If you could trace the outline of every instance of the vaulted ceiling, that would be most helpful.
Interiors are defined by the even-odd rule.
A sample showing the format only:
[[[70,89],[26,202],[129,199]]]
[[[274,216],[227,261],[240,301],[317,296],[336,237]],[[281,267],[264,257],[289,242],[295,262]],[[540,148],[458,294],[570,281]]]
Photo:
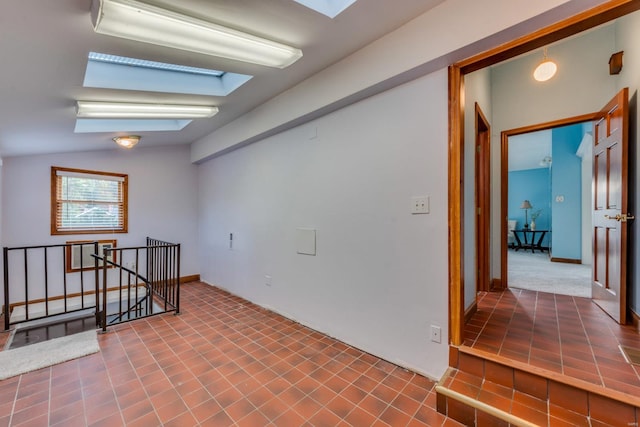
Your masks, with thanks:
[[[115,148],[112,138],[119,132],[74,133],[77,100],[110,101],[212,105],[219,106],[220,112],[212,118],[195,120],[181,131],[138,132],[143,138],[138,147],[188,144],[212,132],[273,97],[432,8],[444,0],[407,0],[390,2],[386,0],[359,0],[333,19],[290,0],[142,0],[147,3],[234,28],[300,48],[305,56],[285,69],[271,68],[102,35],[94,32],[90,18],[91,0],[18,0],[4,3],[0,16],[0,54],[2,58],[0,73],[0,157],[60,152],[98,150]],[[227,96],[172,94],[134,90],[103,89],[83,87],[89,51],[252,75],[252,79]]]

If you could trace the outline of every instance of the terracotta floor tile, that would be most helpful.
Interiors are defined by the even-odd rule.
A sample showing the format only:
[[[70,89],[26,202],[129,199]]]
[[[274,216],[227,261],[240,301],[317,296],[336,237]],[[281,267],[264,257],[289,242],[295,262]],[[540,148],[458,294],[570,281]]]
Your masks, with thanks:
[[[82,422],[85,423],[84,409],[81,401],[62,407],[51,412],[49,416],[49,424],[59,424],[65,422],[69,424],[74,422],[69,420],[75,417],[80,417]]]
[[[397,391],[383,384],[379,384],[376,388],[371,391],[371,394],[385,402],[390,403],[397,397],[398,393]]]
[[[511,413],[516,416],[523,418],[537,425],[543,426],[544,425],[548,425],[548,415],[545,413],[536,410],[522,404],[514,401],[512,405]]]
[[[351,384],[340,393],[340,396],[348,400],[354,404],[357,404],[363,400],[367,396],[367,392],[352,384]]]
[[[389,405],[389,403],[383,401],[372,395],[368,395],[358,406],[376,417],[383,413]],[[435,407],[432,408],[435,409]]]
[[[505,412],[509,412],[511,408],[512,404],[512,399],[490,392],[486,390],[482,390],[478,396],[478,400],[482,402],[486,403],[492,406]]]
[[[156,413],[158,414],[158,418],[164,423],[173,419],[183,413],[188,411],[187,407],[181,399],[178,399],[166,405],[156,408]]]
[[[379,417],[382,421],[386,422],[388,425],[393,426],[406,425],[410,421],[412,417],[390,405]]]
[[[200,423],[201,426],[222,427],[230,426],[234,425],[234,421],[223,411],[221,411],[211,417]]]
[[[351,402],[340,396],[337,396],[331,401],[324,406],[343,420],[352,410],[353,410],[354,406]]]
[[[308,420],[314,416],[318,412],[322,409],[324,405],[315,401],[312,397],[307,396],[302,399],[294,405],[293,404],[293,409],[306,420]]]
[[[273,421],[273,424],[277,426],[281,426],[285,427],[290,426],[301,426],[305,423],[305,419],[292,409],[290,409]]]
[[[421,405],[421,403],[404,394],[401,394],[390,404],[395,408],[399,410],[412,417],[414,416]]]
[[[342,343],[218,289],[201,283],[183,285],[181,316],[163,315],[114,326],[97,338],[102,349],[99,353],[0,382],[0,425],[8,425],[11,416],[13,425],[92,426],[144,426],[155,425],[248,426],[265,425],[282,426],[325,425],[329,426],[458,425],[437,413],[433,381]]]
[[[242,398],[235,402],[231,405],[225,408],[225,412],[234,420],[239,420],[245,417],[257,409],[250,401],[245,398]]]
[[[589,417],[579,414],[558,406],[551,404],[549,406],[549,411],[550,419],[558,419],[566,422],[573,426],[580,427],[590,427]]]
[[[411,383],[409,383],[403,391],[403,395],[408,397],[419,403],[423,402],[429,393],[432,387],[424,387]]]
[[[261,426],[268,425],[269,421],[263,414],[258,411],[253,411],[248,415],[236,422],[236,425],[240,427],[250,427]]]
[[[637,370],[628,370],[618,350],[618,345],[624,342],[640,348],[640,334],[631,326],[619,325],[612,320],[589,299],[516,289],[510,289],[503,292],[480,293],[478,301],[478,309],[470,321],[473,339],[468,345],[474,348],[547,370],[550,376],[560,375],[606,387],[635,397],[640,395],[640,377]]]
[[[276,419],[291,407],[277,397],[275,397],[266,403],[259,407],[259,411],[272,421]]]
[[[134,404],[122,411],[122,416],[126,423],[131,423],[148,414],[154,412],[153,406],[149,400],[145,399]]]

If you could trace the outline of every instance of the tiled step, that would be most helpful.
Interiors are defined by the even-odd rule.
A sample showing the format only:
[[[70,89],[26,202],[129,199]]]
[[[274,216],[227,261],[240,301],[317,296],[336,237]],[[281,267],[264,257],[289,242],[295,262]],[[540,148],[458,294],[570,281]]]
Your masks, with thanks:
[[[524,366],[514,366],[505,360],[496,359],[493,355],[484,355],[478,351],[462,347],[452,348],[450,360],[451,367],[436,387],[438,411],[466,425],[475,426],[613,426],[637,426],[640,419],[640,407],[631,398],[602,390],[594,390],[593,387],[582,388],[580,384],[568,384],[555,374],[555,378],[538,369],[532,372]]]

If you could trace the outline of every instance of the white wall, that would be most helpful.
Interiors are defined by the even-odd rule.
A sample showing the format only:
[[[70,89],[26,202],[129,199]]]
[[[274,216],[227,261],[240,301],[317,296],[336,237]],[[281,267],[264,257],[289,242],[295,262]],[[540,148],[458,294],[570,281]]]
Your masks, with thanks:
[[[503,131],[599,111],[616,93],[616,79],[608,74],[608,59],[615,49],[613,24],[603,27],[589,32],[583,36],[560,42],[548,48],[548,56],[554,59],[558,65],[557,76],[545,83],[536,82],[532,76],[533,69],[541,61],[542,55],[541,51],[495,66],[491,74],[493,113],[492,141],[499,142],[492,145],[492,240],[497,243],[500,236],[500,135]],[[500,276],[500,244],[492,246],[492,270],[494,278]]]
[[[464,248],[464,305],[465,309],[470,307],[476,299],[476,273],[477,269],[475,236],[476,230],[475,223],[476,219],[475,186],[475,103],[477,102],[489,123],[492,123],[492,113],[490,69],[486,68],[464,76],[464,116],[465,120],[464,127],[464,139],[465,143],[464,154]],[[499,140],[491,138],[490,145],[499,144]]]
[[[440,377],[447,365],[448,286],[447,253],[447,144],[447,72],[443,70],[345,108],[337,112],[199,165],[201,274],[203,279],[376,355],[436,378]],[[297,255],[294,238],[297,227],[317,228],[317,256]],[[431,196],[431,214],[410,215],[411,196]],[[443,341],[439,344],[430,342],[430,324],[441,326]],[[229,249],[229,233],[233,233],[233,250]],[[266,285],[265,275],[271,276],[271,286]]]
[[[192,144],[192,161],[199,162],[294,126],[352,102],[390,88],[400,83],[440,69],[452,63],[501,44],[606,1],[602,0],[508,0],[447,0],[397,29],[272,99],[248,113]]]
[[[593,228],[592,227],[592,192],[593,160],[593,153],[592,148],[593,140],[591,130],[584,134],[584,135],[577,153],[576,153],[581,159],[581,227],[581,263],[585,265],[591,265],[593,256],[592,237]]]
[[[185,276],[200,273],[197,258],[197,166],[190,164],[189,146],[117,150],[5,158],[3,167],[2,194],[2,244],[8,247],[31,245],[60,244],[70,240],[115,239],[119,247],[144,245],[146,236],[181,243],[181,275]],[[51,236],[50,231],[50,166],[57,166],[102,171],[125,173],[129,175],[129,232],[125,234],[96,234]],[[16,295],[22,292],[15,290]]]

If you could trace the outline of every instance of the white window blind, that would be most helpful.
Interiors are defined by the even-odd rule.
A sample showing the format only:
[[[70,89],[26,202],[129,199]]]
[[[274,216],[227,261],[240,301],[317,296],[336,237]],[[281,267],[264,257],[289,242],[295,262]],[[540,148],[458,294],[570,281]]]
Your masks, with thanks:
[[[52,198],[52,210],[55,218],[52,218],[52,234],[59,234],[113,232],[127,232],[127,175],[88,171],[83,171],[53,167],[52,179],[54,183],[51,188],[55,193]]]

